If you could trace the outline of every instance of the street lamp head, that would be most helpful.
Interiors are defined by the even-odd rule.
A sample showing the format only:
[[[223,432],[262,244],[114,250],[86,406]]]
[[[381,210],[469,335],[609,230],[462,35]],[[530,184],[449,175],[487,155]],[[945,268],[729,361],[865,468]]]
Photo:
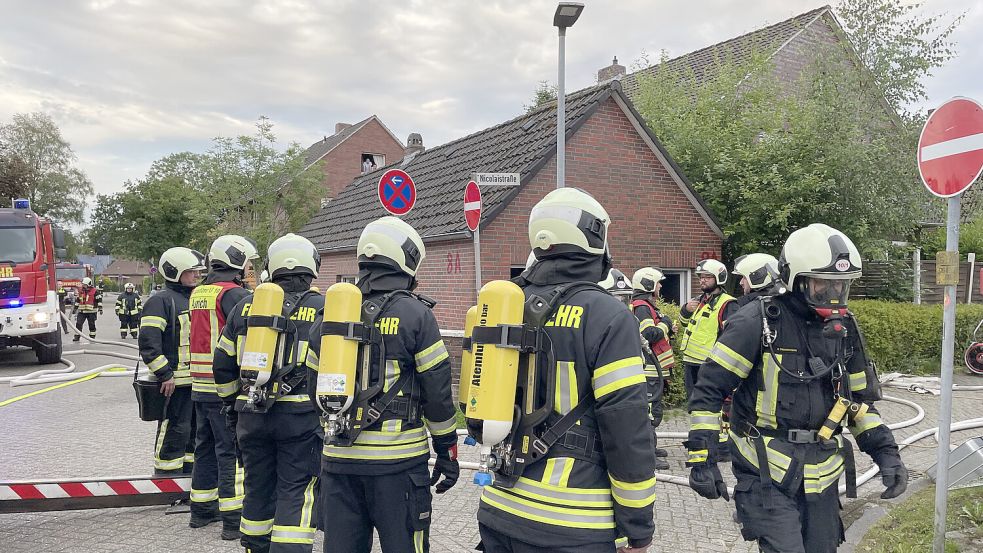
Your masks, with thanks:
[[[553,26],[563,29],[573,26],[580,16],[584,8],[584,4],[576,2],[560,2],[557,6],[554,16]]]

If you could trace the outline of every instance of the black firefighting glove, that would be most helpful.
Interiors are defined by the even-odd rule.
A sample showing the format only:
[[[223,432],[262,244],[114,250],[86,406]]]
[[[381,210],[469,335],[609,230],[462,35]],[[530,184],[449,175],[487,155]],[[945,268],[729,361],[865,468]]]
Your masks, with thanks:
[[[898,497],[907,489],[908,477],[908,471],[902,461],[899,453],[895,447],[891,447],[883,450],[872,456],[880,469],[882,479],[885,489],[880,496],[883,499],[890,499]]]
[[[728,502],[730,498],[726,485],[716,464],[714,463],[708,463],[692,467],[689,478],[689,486],[701,496],[712,500],[722,497]]]
[[[455,485],[460,475],[460,470],[459,463],[457,459],[457,443],[446,450],[438,453],[437,454],[430,482],[431,487],[435,485],[435,491],[438,495],[444,493]],[[442,474],[444,476],[443,480],[439,481]]]

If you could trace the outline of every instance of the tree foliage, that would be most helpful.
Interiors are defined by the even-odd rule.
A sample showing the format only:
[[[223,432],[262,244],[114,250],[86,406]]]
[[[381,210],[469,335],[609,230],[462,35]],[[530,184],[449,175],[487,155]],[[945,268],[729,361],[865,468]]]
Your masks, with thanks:
[[[688,68],[673,68],[662,62],[651,75],[641,75],[636,107],[722,222],[727,258],[752,251],[777,252],[791,230],[820,221],[847,232],[866,255],[884,251],[890,238],[906,237],[928,203],[913,162],[918,127],[897,116],[883,98],[902,101],[922,89],[913,81],[925,76],[925,71],[908,71],[906,79],[880,79],[881,63],[869,72],[851,62],[850,45],[839,43],[816,48],[813,61],[794,84],[781,81],[770,57],[777,45],[761,44],[746,59],[715,59],[708,78],[699,78]],[[851,36],[854,48],[875,57],[901,61],[901,45],[915,39],[907,34],[933,28],[897,24],[896,0],[878,0],[869,2],[845,2],[840,13],[850,13],[853,23],[877,17],[888,20],[869,25],[896,36],[879,38],[877,44],[863,43],[865,35]],[[941,60],[913,46],[905,55],[922,60],[922,67],[934,67]]]
[[[319,205],[321,172],[318,166],[305,168],[304,151],[298,144],[291,144],[283,151],[277,150],[271,122],[261,117],[254,136],[218,137],[204,153],[184,152],[169,155],[153,163],[147,175],[141,180],[128,183],[122,192],[108,196],[99,196],[93,218],[90,242],[94,248],[111,250],[114,254],[141,260],[155,259],[166,249],[179,245],[205,250],[213,239],[221,234],[234,233],[255,239],[262,252],[272,240],[284,233],[298,230],[313,214]]]
[[[15,114],[10,124],[0,126],[0,185],[18,187],[31,201],[33,211],[64,223],[82,223],[87,199],[93,192],[92,184],[83,172],[75,165],[77,158],[69,143],[63,138],[59,129],[48,115],[41,113]]]
[[[557,99],[557,87],[544,80],[540,81],[529,104],[525,104],[524,107],[527,113],[531,112],[541,106],[555,102]]]

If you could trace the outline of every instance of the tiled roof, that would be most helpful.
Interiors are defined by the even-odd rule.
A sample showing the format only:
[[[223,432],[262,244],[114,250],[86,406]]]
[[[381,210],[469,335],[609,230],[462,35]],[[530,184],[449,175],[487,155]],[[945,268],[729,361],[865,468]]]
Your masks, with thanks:
[[[630,97],[634,97],[639,87],[638,76],[643,75],[653,75],[663,65],[673,73],[691,71],[699,83],[712,77],[716,62],[723,60],[730,60],[738,63],[749,59],[754,50],[766,51],[770,54],[776,52],[798,33],[826,12],[830,10],[830,6],[824,6],[783,21],[666,61],[624,76],[621,80],[626,94]]]
[[[134,275],[138,274],[149,275],[149,265],[141,261],[121,259],[116,259],[100,273],[107,276],[120,275]]]
[[[323,208],[298,232],[313,241],[320,251],[354,247],[363,226],[373,220],[386,214],[377,197],[378,181],[386,169],[397,167],[412,175],[417,188],[417,202],[411,212],[403,217],[426,239],[441,236],[468,232],[462,210],[464,187],[474,172],[493,172],[520,173],[522,183],[526,183],[555,152],[556,104],[550,103],[520,117],[443,145],[426,150],[416,155],[359,177]],[[578,91],[567,96],[567,136],[594,112],[595,108],[621,86],[616,83],[608,83]],[[518,191],[518,187],[488,187],[482,191],[483,212],[482,225],[486,224]]]

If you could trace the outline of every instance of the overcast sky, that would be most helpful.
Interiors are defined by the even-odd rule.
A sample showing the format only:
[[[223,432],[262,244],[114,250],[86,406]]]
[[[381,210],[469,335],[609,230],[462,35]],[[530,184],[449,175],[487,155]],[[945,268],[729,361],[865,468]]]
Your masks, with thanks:
[[[333,133],[336,122],[354,122],[376,113],[403,142],[410,132],[421,132],[426,146],[434,146],[519,115],[540,80],[556,80],[557,37],[552,22],[555,0],[395,0],[387,2],[364,0],[166,0],[0,0],[0,122],[7,122],[13,113],[43,111],[52,116],[79,156],[80,164],[101,194],[118,191],[126,180],[141,178],[153,160],[177,151],[206,149],[212,137],[251,133],[259,115],[271,117],[280,140],[308,144]],[[597,69],[609,64],[613,55],[630,68],[644,53],[656,60],[661,49],[677,56],[821,6],[822,0],[608,0],[586,0],[586,10],[567,38],[567,91],[594,84]],[[927,82],[930,105],[959,94],[983,101],[983,48],[974,42],[983,36],[983,0],[926,0],[926,12],[968,13],[955,36],[959,56]]]

